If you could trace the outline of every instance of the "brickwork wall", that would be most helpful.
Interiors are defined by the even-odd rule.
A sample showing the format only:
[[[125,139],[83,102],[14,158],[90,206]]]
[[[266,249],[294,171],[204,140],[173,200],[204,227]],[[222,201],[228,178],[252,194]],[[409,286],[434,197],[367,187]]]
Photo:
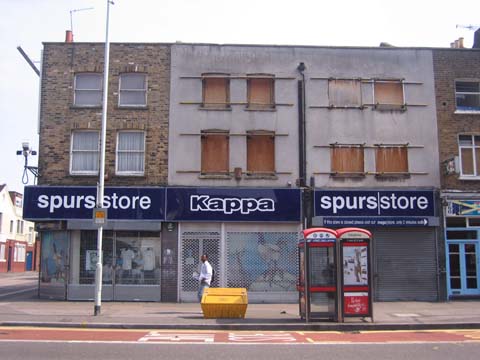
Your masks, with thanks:
[[[480,181],[460,180],[458,174],[451,174],[447,175],[445,169],[445,161],[459,155],[458,142],[458,133],[480,135],[480,114],[456,114],[455,87],[455,79],[473,79],[480,80],[480,50],[462,49],[434,49],[433,54],[435,85],[439,140],[440,163],[441,183],[442,189],[454,189],[470,191],[471,190],[480,190]]]
[[[133,186],[166,185],[168,173],[168,133],[170,78],[170,46],[161,44],[111,44],[110,53],[106,154],[106,186]],[[86,176],[70,175],[70,151],[72,130],[90,129],[101,130],[102,108],[84,108],[74,107],[74,77],[77,72],[98,72],[103,74],[104,43],[45,43],[44,47],[42,75],[40,122],[39,165],[38,185],[96,185],[99,176]],[[140,129],[146,131],[145,166],[145,176],[115,176],[115,156],[117,131],[127,129]],[[147,109],[126,109],[118,107],[119,77],[121,73],[133,71],[146,73],[148,82],[147,99]]]

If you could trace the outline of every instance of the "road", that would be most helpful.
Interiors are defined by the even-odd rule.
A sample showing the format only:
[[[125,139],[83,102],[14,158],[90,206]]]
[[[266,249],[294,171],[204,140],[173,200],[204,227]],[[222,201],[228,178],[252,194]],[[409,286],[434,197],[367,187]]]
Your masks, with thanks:
[[[290,360],[295,358],[306,359],[384,359],[388,360],[415,359],[450,360],[477,359],[480,352],[480,330],[383,331],[347,332],[296,332],[212,331],[139,330],[42,328],[28,327],[0,327],[0,359],[82,359],[94,357],[104,359],[139,359],[144,358],[167,359],[217,358],[222,360],[235,359],[261,359]]]
[[[13,300],[18,301],[27,299],[31,299],[32,297],[37,295],[38,287],[38,273],[34,272],[29,273],[22,273],[20,276],[16,273],[12,273],[2,274],[1,284],[0,289],[0,301],[11,301]]]

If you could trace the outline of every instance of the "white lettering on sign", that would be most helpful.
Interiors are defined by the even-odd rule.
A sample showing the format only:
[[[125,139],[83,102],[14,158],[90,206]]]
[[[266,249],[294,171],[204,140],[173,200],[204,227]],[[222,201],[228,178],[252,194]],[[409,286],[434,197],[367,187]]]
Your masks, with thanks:
[[[320,208],[327,210],[332,210],[333,214],[336,214],[340,211],[345,209],[350,210],[361,210],[365,209],[374,210],[376,209],[387,210],[391,209],[396,210],[426,210],[429,205],[429,201],[427,197],[423,196],[410,195],[408,196],[399,196],[393,192],[393,194],[375,197],[377,196],[333,195],[323,195],[320,199]]]
[[[275,204],[273,199],[265,198],[256,199],[252,198],[224,198],[212,197],[208,195],[191,195],[190,200],[190,211],[206,212],[215,211],[222,212],[226,214],[231,214],[235,212],[239,212],[242,214],[247,214],[258,211],[263,212],[275,212]]]
[[[93,209],[96,205],[96,199],[94,195],[44,195],[40,195],[38,198],[37,206],[43,209],[47,209],[51,213],[65,209]],[[103,203],[104,208],[120,209],[124,210],[131,209],[141,209],[146,210],[150,208],[152,202],[150,197],[146,196],[130,196],[124,195],[120,196],[114,192],[111,196],[105,195]]]

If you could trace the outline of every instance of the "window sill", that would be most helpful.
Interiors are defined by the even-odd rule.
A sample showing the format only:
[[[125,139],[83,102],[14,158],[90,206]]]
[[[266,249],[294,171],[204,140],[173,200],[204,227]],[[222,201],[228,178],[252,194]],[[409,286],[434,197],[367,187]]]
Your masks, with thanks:
[[[272,107],[254,107],[256,106],[248,107],[248,106],[243,110],[247,111],[251,111],[266,112],[275,112],[277,111],[276,108]]]
[[[100,110],[102,109],[102,105],[72,105],[71,104],[70,109],[75,110]]]
[[[251,172],[253,173],[246,173],[244,179],[247,180],[277,180],[278,178],[278,176],[274,173],[257,173]]]
[[[373,108],[374,110],[381,111],[394,111],[405,112],[407,109],[406,105],[386,104],[375,104]]]
[[[341,179],[346,178],[365,178],[366,174],[365,172],[333,172],[329,175],[333,178],[337,178]]]
[[[459,178],[457,179],[464,181],[480,181],[480,176],[459,176]]]
[[[391,178],[396,179],[403,179],[410,178],[411,174],[407,172],[396,172],[388,173],[390,172],[387,172],[383,173],[375,173],[375,177],[381,179],[387,179]]]
[[[467,114],[476,115],[480,115],[480,109],[476,110],[477,109],[456,109],[454,113],[455,114]]]
[[[222,107],[206,106],[201,105],[199,108],[199,110],[210,111],[232,111],[232,110],[230,106],[226,107]]]
[[[68,175],[75,177],[90,177],[99,176],[99,175],[98,171],[97,173],[71,173]]]
[[[149,107],[146,105],[137,105],[129,106],[123,105],[119,105],[115,108],[118,110],[149,110]]]
[[[137,177],[135,178],[141,177],[145,177],[145,174],[143,173],[115,173],[115,176],[122,177]]]
[[[219,180],[228,180],[232,179],[232,176],[229,174],[228,173],[224,174],[217,174],[213,173],[211,174],[206,173],[199,175],[199,179]]]

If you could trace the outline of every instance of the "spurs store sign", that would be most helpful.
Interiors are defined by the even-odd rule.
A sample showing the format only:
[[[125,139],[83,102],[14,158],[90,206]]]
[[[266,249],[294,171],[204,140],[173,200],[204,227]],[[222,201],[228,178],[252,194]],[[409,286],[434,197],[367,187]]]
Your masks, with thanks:
[[[426,217],[435,215],[434,195],[433,191],[351,191],[344,190],[340,191],[315,191],[315,215],[320,216],[347,216],[396,217],[415,216]]]
[[[296,189],[241,189],[223,188],[219,189],[201,188],[112,188],[105,188],[104,207],[108,209],[109,219],[126,220],[192,221],[300,221],[300,192]],[[51,220],[90,219],[96,204],[96,187],[63,187],[31,186],[25,188],[24,205],[24,218],[34,220]]]

